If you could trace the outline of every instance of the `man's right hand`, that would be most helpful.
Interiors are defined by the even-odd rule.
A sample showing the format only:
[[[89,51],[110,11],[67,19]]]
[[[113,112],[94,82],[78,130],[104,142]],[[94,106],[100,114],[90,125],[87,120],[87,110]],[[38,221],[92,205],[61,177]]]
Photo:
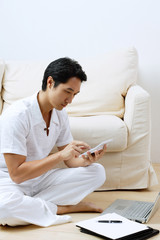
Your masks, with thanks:
[[[75,158],[79,157],[79,155],[83,153],[85,151],[89,150],[90,148],[90,146],[84,142],[82,141],[75,141],[71,142],[71,143],[67,145],[62,147],[58,147],[58,150],[61,151],[61,156],[63,160],[64,158],[64,161],[67,161],[72,159]]]

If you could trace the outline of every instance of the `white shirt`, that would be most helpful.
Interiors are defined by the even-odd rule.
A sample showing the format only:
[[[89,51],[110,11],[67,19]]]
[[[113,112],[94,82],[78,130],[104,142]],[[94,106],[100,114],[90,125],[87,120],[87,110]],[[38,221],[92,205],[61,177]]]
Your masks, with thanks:
[[[7,168],[3,154],[4,153],[12,153],[26,156],[26,161],[39,160],[49,155],[49,154],[54,146],[55,145],[59,147],[68,144],[73,140],[70,129],[69,122],[67,114],[64,109],[60,111],[53,109],[50,122],[49,134],[48,137],[45,130],[44,132],[44,128],[46,128],[46,124],[42,116],[39,106],[36,93],[32,96],[18,101],[14,103],[1,115],[0,120],[0,169],[7,171]]]

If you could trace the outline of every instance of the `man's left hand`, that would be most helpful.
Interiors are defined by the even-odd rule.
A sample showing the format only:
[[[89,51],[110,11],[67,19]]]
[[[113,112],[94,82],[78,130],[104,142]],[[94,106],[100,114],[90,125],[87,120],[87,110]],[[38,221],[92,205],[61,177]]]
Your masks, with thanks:
[[[90,153],[90,151],[87,151],[87,155],[82,155],[83,160],[85,161],[85,165],[87,166],[93,163],[98,161],[104,154],[107,148],[106,144],[105,144],[102,150],[97,150],[93,153]]]

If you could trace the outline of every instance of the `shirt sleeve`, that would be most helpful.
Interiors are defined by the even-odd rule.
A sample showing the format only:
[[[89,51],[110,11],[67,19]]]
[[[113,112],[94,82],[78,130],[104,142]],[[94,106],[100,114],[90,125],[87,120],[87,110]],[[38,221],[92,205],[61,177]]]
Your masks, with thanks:
[[[69,121],[67,113],[64,113],[62,124],[61,131],[58,138],[56,142],[56,146],[59,147],[64,146],[68,144],[73,141],[73,138],[71,133]]]
[[[5,116],[6,117],[2,117],[0,121],[0,153],[10,153],[22,155],[26,156],[27,155],[26,140],[26,129],[24,119],[21,118],[17,116],[13,116],[9,117]]]

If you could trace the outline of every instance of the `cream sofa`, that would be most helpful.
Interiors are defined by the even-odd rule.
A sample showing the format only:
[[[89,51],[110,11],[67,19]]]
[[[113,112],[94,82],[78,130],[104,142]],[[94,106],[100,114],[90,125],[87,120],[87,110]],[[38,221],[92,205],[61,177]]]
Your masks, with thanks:
[[[135,48],[130,48],[124,49],[93,58],[77,59],[85,71],[88,77],[88,81],[82,83],[81,91],[79,95],[75,97],[71,105],[66,109],[69,115],[70,124],[72,133],[75,139],[85,141],[93,147],[102,141],[112,138],[114,141],[108,144],[107,151],[100,161],[106,169],[107,180],[101,189],[111,190],[116,189],[140,189],[147,188],[153,185],[157,184],[157,179],[150,160],[150,95],[141,87],[137,85],[138,56]],[[40,62],[27,62],[5,61],[1,60],[0,65],[0,87],[1,91],[0,110],[1,114],[11,104],[18,99],[26,97],[32,94],[40,89],[44,70],[53,59],[52,60]],[[62,163],[59,167],[65,167]]]

